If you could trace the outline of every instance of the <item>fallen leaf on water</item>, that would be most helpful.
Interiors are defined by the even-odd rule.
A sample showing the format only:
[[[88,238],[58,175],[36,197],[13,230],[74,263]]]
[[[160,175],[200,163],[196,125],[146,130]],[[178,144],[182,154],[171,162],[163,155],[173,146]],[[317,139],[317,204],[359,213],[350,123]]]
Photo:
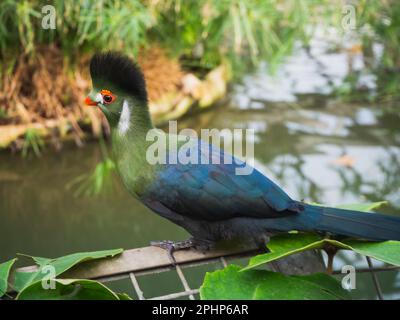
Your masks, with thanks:
[[[354,163],[355,163],[355,159],[352,157],[348,155],[343,155],[333,161],[333,163],[344,167],[353,167]]]

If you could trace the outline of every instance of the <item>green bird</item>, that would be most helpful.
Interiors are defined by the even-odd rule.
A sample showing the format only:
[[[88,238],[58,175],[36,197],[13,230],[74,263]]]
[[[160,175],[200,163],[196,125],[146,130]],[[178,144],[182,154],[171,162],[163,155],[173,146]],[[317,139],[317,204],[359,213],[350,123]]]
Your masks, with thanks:
[[[237,169],[248,165],[218,148],[198,139],[190,138],[190,152],[196,151],[194,161],[187,163],[177,162],[177,151],[185,142],[180,142],[176,150],[169,143],[165,144],[166,163],[149,161],[148,152],[157,136],[161,139],[163,133],[154,129],[149,112],[145,80],[139,67],[127,57],[117,53],[109,52],[94,55],[89,66],[93,87],[86,100],[86,104],[99,107],[107,118],[111,128],[112,147],[117,168],[124,184],[128,191],[153,211],[187,230],[193,236],[188,240],[175,243],[167,240],[151,243],[168,250],[170,258],[174,263],[173,250],[192,247],[205,250],[220,240],[237,241],[251,241],[264,248],[270,234],[292,230],[317,232],[373,240],[400,240],[400,218],[386,215],[312,205],[291,199],[279,186],[255,169],[246,175],[236,175]],[[147,139],[149,131],[153,133],[153,139]]]

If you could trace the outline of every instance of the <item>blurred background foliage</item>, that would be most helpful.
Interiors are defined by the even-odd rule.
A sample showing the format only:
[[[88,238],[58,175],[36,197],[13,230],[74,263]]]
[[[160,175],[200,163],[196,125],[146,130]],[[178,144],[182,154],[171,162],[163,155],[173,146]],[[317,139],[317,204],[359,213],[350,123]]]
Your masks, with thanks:
[[[56,43],[67,57],[73,57],[82,52],[109,49],[122,50],[133,55],[142,47],[154,41],[161,42],[177,55],[189,58],[198,58],[201,66],[215,66],[225,59],[237,60],[241,57],[254,64],[261,58],[275,58],[289,50],[294,39],[305,38],[305,27],[315,15],[311,14],[322,5],[327,5],[331,1],[289,1],[285,4],[281,1],[263,1],[225,0],[195,1],[169,0],[165,1],[151,0],[145,1],[135,0],[119,1],[121,0],[101,1],[75,0],[69,1],[54,0],[53,4],[57,13],[62,13],[62,17],[57,16],[55,31],[41,28],[42,8],[43,2],[38,0],[28,1],[5,0],[1,2],[0,39],[2,55],[15,57],[15,52],[34,53],[38,45]]]
[[[43,0],[3,0],[0,5],[0,46],[2,57],[11,59],[16,57],[15,53],[27,53],[34,54],[38,46],[46,44],[55,44],[62,49],[64,56],[72,61],[83,52],[109,49],[122,50],[130,54],[137,54],[138,50],[155,42],[160,43],[177,56],[188,59],[188,65],[212,68],[226,60],[237,65],[254,65],[264,59],[273,64],[292,51],[294,41],[301,41],[306,44],[316,29],[335,27],[339,33],[345,33],[341,21],[344,13],[339,9],[352,1],[304,0],[285,1],[277,0],[206,0],[202,1],[168,0],[109,0],[105,1],[75,0],[68,1],[56,0],[48,2],[55,7],[57,13],[56,30],[41,29]],[[399,19],[400,6],[396,0],[361,0],[353,2],[357,5],[357,29],[361,31],[360,36],[367,52],[374,41],[382,41],[386,48],[383,63],[386,68],[399,68]]]
[[[378,41],[383,43],[385,48],[380,67],[384,73],[396,73],[400,65],[399,50],[400,4],[394,0],[361,0],[357,1],[299,0],[290,1],[272,0],[206,0],[202,1],[168,0],[109,0],[105,1],[75,0],[68,1],[56,0],[48,2],[55,7],[57,14],[55,31],[41,28],[43,0],[3,0],[0,5],[0,45],[1,57],[5,62],[3,70],[13,70],[16,60],[20,54],[35,55],[41,46],[52,44],[61,49],[64,59],[73,64],[79,62],[82,54],[106,49],[121,50],[132,55],[137,55],[138,51],[155,43],[160,44],[175,56],[181,58],[182,65],[191,68],[210,69],[226,61],[232,68],[234,75],[246,70],[262,61],[268,61],[271,70],[291,52],[296,41],[306,44],[316,30],[324,28],[335,28],[340,35],[346,32],[342,26],[343,12],[339,9],[348,4],[355,4],[357,8],[357,19],[356,23],[357,35],[362,43],[362,50],[366,55],[371,54],[372,45]],[[394,94],[394,84],[387,88],[387,94]],[[378,67],[371,62],[370,68]]]
[[[89,131],[96,137],[108,132],[107,123],[98,110],[87,110],[82,105],[82,99],[90,86],[87,71],[88,60],[94,52],[104,50],[120,50],[136,58],[144,70],[150,93],[150,100],[157,100],[166,93],[182,89],[182,78],[185,72],[192,72],[201,79],[210,71],[221,65],[226,66],[235,81],[265,61],[269,72],[274,73],[287,57],[300,48],[308,49],[316,34],[336,35],[333,40],[327,38],[332,52],[348,52],[350,58],[361,54],[364,65],[361,70],[352,68],[344,80],[332,93],[347,101],[378,101],[389,102],[386,106],[396,109],[399,95],[400,42],[400,2],[393,0],[362,0],[354,1],[332,0],[296,0],[292,1],[272,0],[106,0],[95,1],[87,0],[55,0],[45,3],[40,0],[2,0],[0,4],[0,57],[2,62],[0,70],[0,125],[27,125],[23,128],[10,128],[3,136],[11,132],[8,142],[17,137],[11,146],[25,154],[31,153],[39,155],[44,143],[41,137],[43,127],[31,126],[42,123],[57,148],[60,138],[65,138],[67,132],[72,132],[72,137],[78,145],[82,145],[83,133]],[[43,18],[48,12],[42,10],[46,4],[53,5],[56,13],[56,29],[45,29],[41,26]],[[360,78],[366,74],[375,76],[376,89],[360,86]],[[354,8],[354,26],[347,25],[350,14],[348,7]],[[377,44],[383,48],[380,53],[375,52]]]

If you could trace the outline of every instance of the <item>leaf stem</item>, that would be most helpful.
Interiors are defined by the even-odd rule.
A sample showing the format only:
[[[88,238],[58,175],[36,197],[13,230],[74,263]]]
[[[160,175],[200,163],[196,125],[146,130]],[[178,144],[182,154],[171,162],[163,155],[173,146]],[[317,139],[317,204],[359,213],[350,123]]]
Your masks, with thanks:
[[[328,258],[327,265],[327,274],[331,275],[333,272],[333,261],[336,254],[338,250],[338,248],[332,245],[326,244],[323,249],[327,254]]]

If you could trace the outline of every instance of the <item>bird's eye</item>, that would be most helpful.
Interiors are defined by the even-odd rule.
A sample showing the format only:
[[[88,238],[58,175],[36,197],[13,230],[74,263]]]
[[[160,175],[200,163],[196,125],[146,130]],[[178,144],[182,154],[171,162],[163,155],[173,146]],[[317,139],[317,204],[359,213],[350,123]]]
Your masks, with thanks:
[[[106,95],[103,97],[104,101],[104,102],[109,103],[113,102],[112,101],[112,96],[108,95]]]
[[[111,91],[107,90],[101,90],[100,93],[101,93],[103,97],[103,101],[105,104],[109,104],[115,101],[116,97],[117,96],[113,95]]]

